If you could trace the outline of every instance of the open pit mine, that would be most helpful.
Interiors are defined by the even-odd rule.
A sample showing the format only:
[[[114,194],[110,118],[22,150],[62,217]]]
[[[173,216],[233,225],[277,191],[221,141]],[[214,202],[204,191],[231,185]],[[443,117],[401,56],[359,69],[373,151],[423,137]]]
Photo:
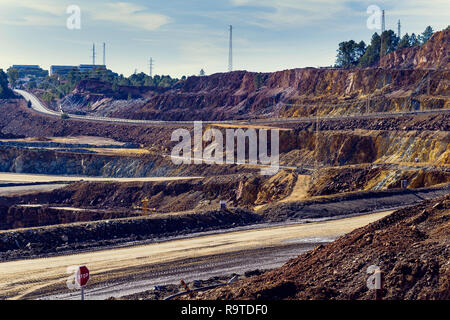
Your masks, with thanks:
[[[241,71],[189,77],[165,88],[121,86],[117,88],[99,79],[83,79],[65,96],[47,102],[45,89],[16,90],[16,98],[0,100],[0,278],[0,299],[79,299],[79,291],[67,288],[67,267],[88,266],[91,278],[83,291],[86,299],[373,299],[375,293],[366,284],[368,267],[375,264],[384,275],[383,299],[450,299],[450,70],[450,33],[449,29],[435,33],[426,45],[398,50],[383,57],[378,65],[368,68],[306,68],[267,73]],[[171,133],[180,128],[194,137],[194,121],[203,121],[202,133],[212,129],[226,137],[227,130],[277,130],[279,137],[279,167],[274,175],[261,175],[261,163],[174,163],[171,152],[178,141],[173,141]],[[203,140],[201,147],[205,150],[212,142]],[[244,145],[246,157],[251,147],[247,141]],[[239,151],[236,143],[231,155]]]

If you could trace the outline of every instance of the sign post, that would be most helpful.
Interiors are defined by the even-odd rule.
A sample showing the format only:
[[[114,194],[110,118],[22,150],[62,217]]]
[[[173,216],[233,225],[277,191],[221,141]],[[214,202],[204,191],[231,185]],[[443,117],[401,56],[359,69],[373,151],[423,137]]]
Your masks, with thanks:
[[[78,269],[76,278],[77,282],[81,288],[81,300],[84,300],[84,287],[87,283],[89,279],[89,269],[85,266],[80,266]]]

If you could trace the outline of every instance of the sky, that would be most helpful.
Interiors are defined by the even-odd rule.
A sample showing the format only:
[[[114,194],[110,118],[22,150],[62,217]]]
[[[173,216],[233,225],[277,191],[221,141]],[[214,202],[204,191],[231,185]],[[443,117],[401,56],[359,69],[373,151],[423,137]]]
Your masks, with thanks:
[[[401,19],[402,33],[421,33],[428,24],[435,30],[442,30],[450,24],[450,0],[347,1],[333,0],[135,0],[131,1],[97,0],[0,0],[0,68],[6,69],[13,64],[36,64],[47,70],[50,65],[75,65],[92,63],[92,46],[95,42],[97,52],[96,63],[101,65],[103,58],[102,45],[106,42],[106,66],[115,72],[128,76],[136,71],[149,73],[149,60],[151,56],[154,61],[153,74],[168,75],[178,77],[198,74],[202,68],[208,74],[228,71],[228,41],[229,25],[233,25],[233,70],[246,70],[258,72],[270,72],[310,66],[328,66],[334,64],[338,43],[351,39],[368,43],[375,30],[367,27],[368,14],[367,9],[371,4],[386,10],[386,28],[397,32],[397,21]],[[66,12],[73,4],[80,9],[80,28],[67,28],[67,20],[73,21],[73,11]]]

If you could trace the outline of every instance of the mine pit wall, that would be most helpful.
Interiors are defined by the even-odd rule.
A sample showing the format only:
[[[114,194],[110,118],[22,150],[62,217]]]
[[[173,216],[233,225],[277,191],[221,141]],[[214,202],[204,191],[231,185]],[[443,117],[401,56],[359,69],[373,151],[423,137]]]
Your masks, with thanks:
[[[307,130],[300,130],[280,131],[280,159],[281,165],[314,165],[316,158],[322,166],[337,166],[367,163],[409,163],[423,165],[445,166],[450,164],[450,133],[446,132],[426,131],[394,131],[372,130],[336,131],[320,131],[319,136],[318,154],[315,147],[317,133],[311,128]],[[12,147],[0,147],[0,172],[6,172],[42,174],[117,177],[147,177],[198,176],[236,173],[243,170],[247,172],[258,170],[235,165],[174,165],[169,156],[164,157],[159,154],[153,154],[137,156],[115,156],[81,152],[59,151],[44,149],[32,149]]]
[[[187,180],[183,181],[110,183],[100,182],[79,182],[66,187],[48,192],[44,192],[19,196],[0,197],[0,230],[13,228],[32,227],[75,222],[130,217],[143,213],[139,210],[135,211],[134,206],[142,206],[141,199],[149,198],[148,207],[151,216],[156,217],[164,213],[187,211],[201,212],[219,208],[219,200],[225,200],[228,207],[251,207],[254,203],[273,201],[284,198],[291,193],[296,181],[296,174],[292,172],[281,171],[269,178],[254,174],[246,174],[212,177],[199,180]],[[67,209],[68,207],[77,209]]]
[[[239,172],[257,172],[256,168],[244,168],[234,165],[213,166],[205,164],[197,165],[175,165],[169,156],[165,157],[159,154],[151,154],[136,156],[117,156],[83,152],[59,151],[44,149],[33,149],[10,147],[0,147],[0,172],[28,173],[35,174],[88,176],[111,177],[117,178],[126,177],[167,177],[190,176],[204,176],[219,174],[233,174]]]
[[[313,165],[316,157],[321,165],[330,166],[335,166],[366,163],[379,163],[388,162],[397,163],[404,162],[415,163],[417,158],[419,163],[430,165],[450,165],[450,133],[446,132],[414,131],[369,131],[365,130],[345,131],[319,131],[318,154],[315,146],[317,133],[312,131],[301,131],[280,131],[280,154],[281,164],[298,165],[304,164]]]
[[[205,77],[190,77],[184,82],[183,86],[153,97],[142,107],[123,108],[113,113],[114,117],[124,117],[138,119],[179,120],[209,120],[246,119],[249,115],[261,117],[268,113],[274,112],[280,117],[284,117],[339,114],[354,114],[370,112],[386,112],[449,108],[447,81],[450,77],[450,71],[441,69],[430,72],[425,69],[387,69],[377,68],[357,69],[301,68],[269,73],[255,73],[243,71],[215,74]],[[260,87],[256,87],[255,80],[259,76],[263,81]],[[428,83],[428,73],[431,77]]]
[[[15,205],[8,208],[8,209],[0,207],[0,230],[35,227],[70,223],[77,222],[95,221],[99,220],[123,218],[135,216],[140,214],[130,211],[114,211],[92,210],[74,210],[51,208],[47,206],[32,207],[20,206]]]
[[[390,168],[386,165],[379,166],[367,165],[359,165],[361,166],[327,168],[321,169],[314,173],[313,178],[314,182],[310,187],[307,192],[309,196],[317,196],[330,195],[348,192],[367,190],[373,190],[375,191],[402,188],[401,181],[406,181],[406,188],[413,189],[428,187],[448,183],[450,182],[450,169],[446,170],[432,169],[434,168],[424,169]]]
[[[0,111],[3,115],[0,119],[0,137],[10,138],[17,137],[40,137],[77,136],[81,135],[107,137],[123,142],[139,143],[156,152],[169,152],[174,144],[170,142],[172,133],[175,129],[182,128],[192,131],[192,126],[146,126],[116,123],[106,123],[83,121],[72,119],[63,120],[39,114],[28,109],[25,100],[11,100],[0,104]],[[431,130],[450,131],[450,113],[444,113],[436,115],[407,116],[387,118],[365,119],[352,118],[348,119],[320,121],[320,130],[353,130],[357,129],[384,130]],[[301,130],[311,130],[315,125],[315,119],[308,122],[303,122],[296,124],[286,124],[281,126],[289,128],[297,128]]]
[[[221,211],[211,211],[186,215],[163,217],[153,217],[133,218],[118,220],[110,220],[72,224],[61,226],[53,226],[42,228],[23,229],[0,232],[0,261],[18,258],[32,257],[45,254],[110,245],[131,241],[136,241],[169,237],[191,233],[234,228],[240,226],[259,223],[263,220],[259,215],[240,209]]]

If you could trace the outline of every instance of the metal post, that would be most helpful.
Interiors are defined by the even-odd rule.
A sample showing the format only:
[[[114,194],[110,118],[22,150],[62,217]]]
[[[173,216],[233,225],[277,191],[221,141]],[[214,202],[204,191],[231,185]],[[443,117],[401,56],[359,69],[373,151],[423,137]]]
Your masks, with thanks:
[[[95,55],[96,57],[95,48],[95,43],[94,43],[92,48],[92,52],[93,64],[95,67]]]
[[[84,300],[84,286],[82,286],[81,289],[81,300]]]
[[[152,77],[153,77],[153,64],[154,66],[153,61],[154,63],[152,56],[149,61],[150,70],[149,71],[149,76]]]
[[[233,69],[232,49],[232,25],[230,25],[229,28],[229,63],[228,70],[230,73]]]
[[[385,47],[384,49],[383,38],[383,34],[385,30],[385,12],[386,11],[382,10],[382,20],[381,33],[380,38],[381,42],[380,49],[380,60],[384,55]]]

